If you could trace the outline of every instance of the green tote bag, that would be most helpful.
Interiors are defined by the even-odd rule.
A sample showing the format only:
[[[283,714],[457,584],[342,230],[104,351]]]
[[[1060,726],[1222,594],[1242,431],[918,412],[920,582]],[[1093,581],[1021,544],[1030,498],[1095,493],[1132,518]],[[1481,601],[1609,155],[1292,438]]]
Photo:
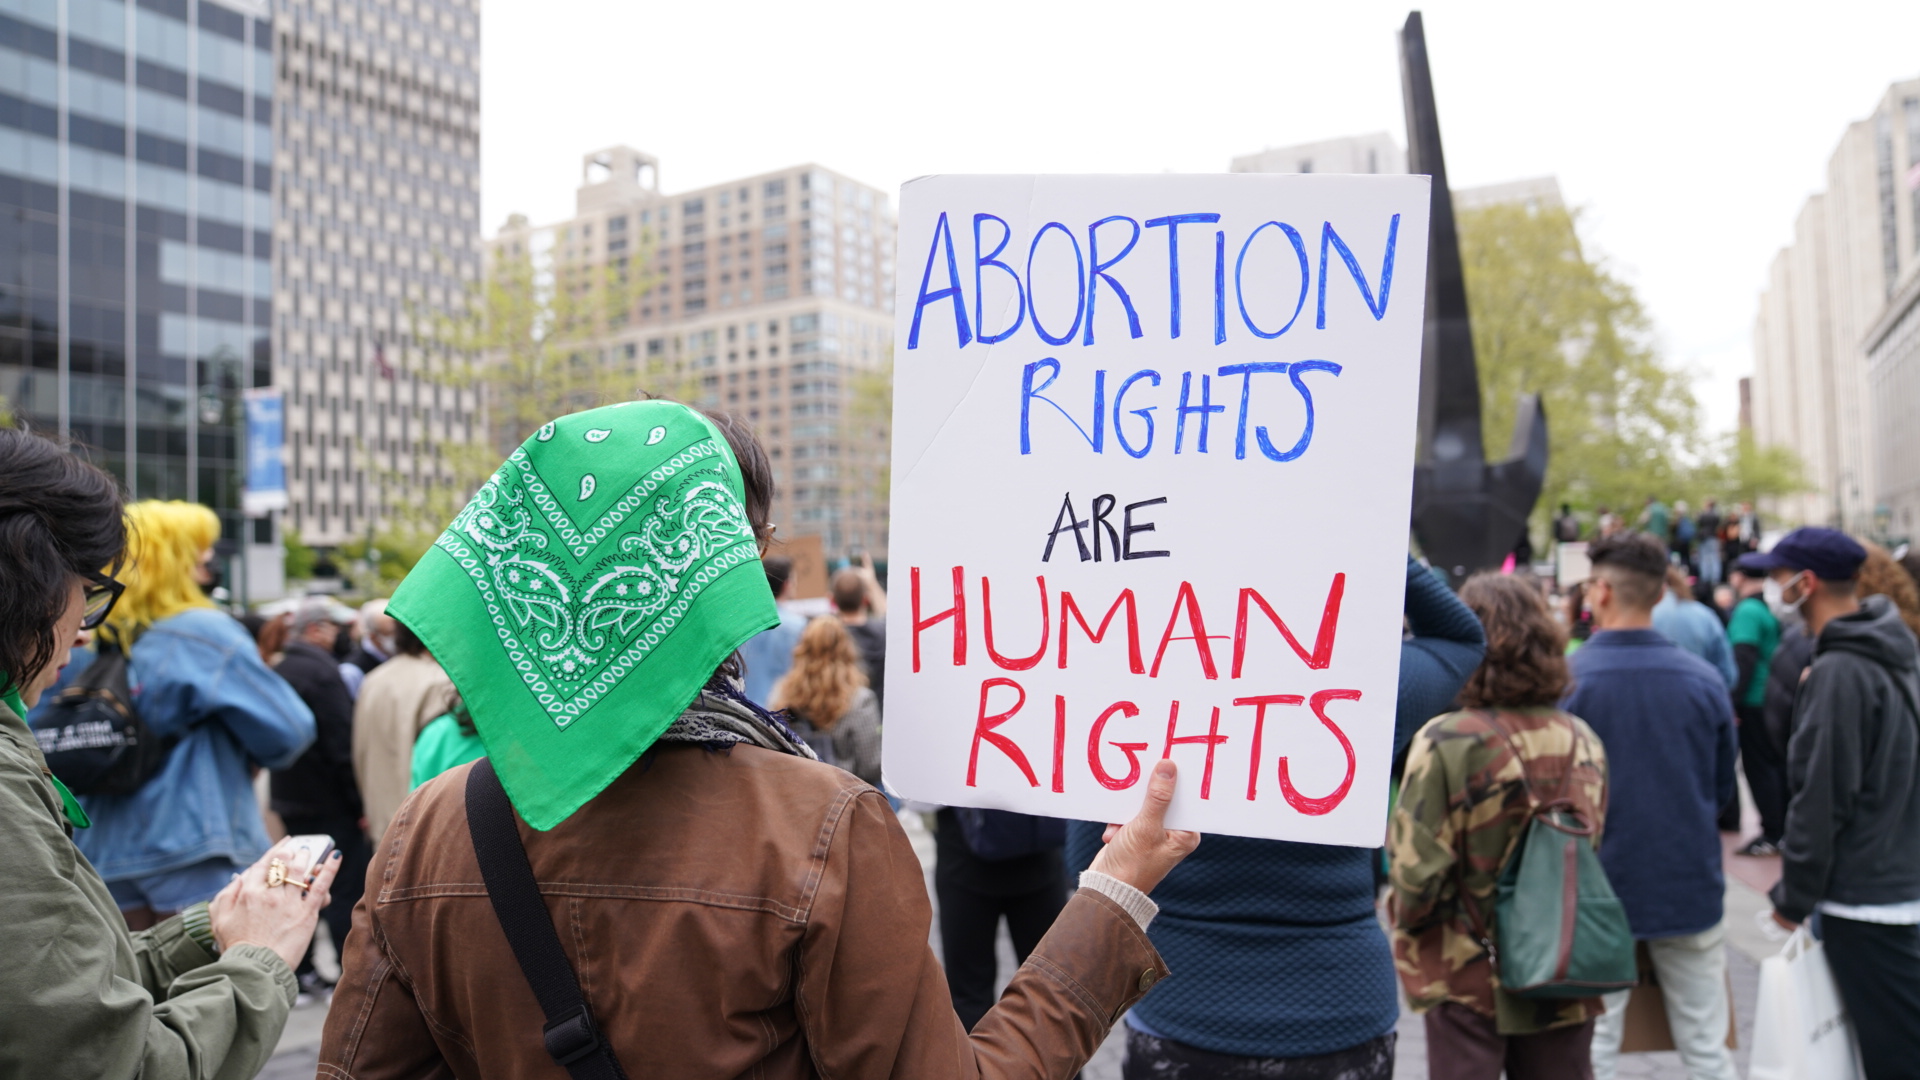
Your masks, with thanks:
[[[1609,884],[1592,842],[1594,827],[1579,815],[1566,795],[1542,802],[1533,789],[1527,761],[1490,713],[1485,717],[1521,764],[1531,809],[1523,834],[1503,867],[1497,885],[1493,932],[1491,936],[1463,888],[1460,895],[1506,992],[1525,998],[1588,998],[1633,987],[1637,981],[1634,940],[1623,906]],[[1584,736],[1574,729],[1575,760]]]

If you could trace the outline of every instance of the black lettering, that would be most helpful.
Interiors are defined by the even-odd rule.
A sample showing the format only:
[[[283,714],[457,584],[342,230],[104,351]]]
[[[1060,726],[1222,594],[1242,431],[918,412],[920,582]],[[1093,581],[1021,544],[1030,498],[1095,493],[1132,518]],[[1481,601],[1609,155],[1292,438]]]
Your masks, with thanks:
[[[1104,527],[1115,562],[1121,557],[1121,541],[1119,535],[1107,517],[1118,503],[1116,497],[1110,494],[1103,494],[1095,497],[1092,504],[1092,525],[1094,537],[1094,546],[1093,555],[1094,561],[1101,561],[1102,555],[1100,530]]]
[[[1072,532],[1077,546],[1080,560],[1084,562],[1093,557],[1089,552],[1082,530],[1088,526],[1088,521],[1076,519],[1069,492],[1063,497],[1063,504],[1056,518],[1056,522],[1048,538],[1042,562],[1049,561],[1057,539],[1062,532]]]
[[[1122,560],[1129,560],[1162,557],[1168,557],[1171,553],[1166,550],[1153,550],[1135,551],[1130,547],[1133,535],[1140,532],[1154,531],[1156,527],[1153,522],[1145,522],[1138,525],[1134,524],[1132,516],[1135,510],[1144,507],[1168,503],[1166,496],[1125,505],[1123,515],[1123,540],[1120,548]]]

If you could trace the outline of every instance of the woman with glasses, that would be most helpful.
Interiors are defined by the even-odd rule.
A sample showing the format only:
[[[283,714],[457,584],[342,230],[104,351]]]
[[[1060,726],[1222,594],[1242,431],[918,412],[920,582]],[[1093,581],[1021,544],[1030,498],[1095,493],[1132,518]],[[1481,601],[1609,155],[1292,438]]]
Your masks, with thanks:
[[[256,645],[242,625],[213,606],[204,593],[205,569],[219,534],[219,520],[209,508],[195,503],[148,500],[127,507],[128,550],[121,586],[92,582],[92,603],[105,604],[104,594],[121,590],[96,635],[95,648],[127,651],[128,679],[141,718],[157,737],[178,739],[160,770],[138,791],[125,795],[84,795],[79,801],[94,824],[76,840],[105,881],[132,929],[145,929],[197,902],[209,900],[240,870],[257,860],[270,846],[251,780],[255,767],[284,768],[295,760],[316,737],[312,714],[291,687],[261,661]],[[94,651],[75,651],[69,680],[92,661]]]
[[[288,882],[290,850],[277,850],[223,885],[216,896],[145,932],[129,933],[108,887],[68,837],[87,830],[89,816],[52,773],[23,717],[59,678],[83,632],[121,615],[126,528],[115,480],[42,438],[0,428],[0,853],[0,896],[5,900],[0,939],[0,1076],[140,1076],[149,1080],[243,1080],[254,1075],[273,1053],[297,991],[292,966],[304,951],[338,864],[332,859]],[[168,766],[191,765],[205,751],[192,751]]]

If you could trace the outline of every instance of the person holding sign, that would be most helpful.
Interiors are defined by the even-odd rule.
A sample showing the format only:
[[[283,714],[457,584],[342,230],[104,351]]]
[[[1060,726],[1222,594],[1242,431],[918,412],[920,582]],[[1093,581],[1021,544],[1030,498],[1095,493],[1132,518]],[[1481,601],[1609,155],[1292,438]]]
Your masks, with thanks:
[[[582,412],[548,424],[516,451],[459,515],[395,593],[389,612],[430,647],[458,688],[490,756],[426,782],[397,811],[369,874],[382,885],[359,904],[320,1051],[320,1071],[335,1076],[520,1075],[625,1075],[883,1078],[1070,1077],[1092,1055],[1115,1018],[1168,973],[1143,931],[1156,908],[1146,895],[1200,840],[1163,824],[1177,781],[1172,762],[1154,768],[1139,815],[1109,839],[1045,940],[971,1036],[961,1026],[928,943],[931,915],[918,858],[883,794],[849,773],[819,763],[805,741],[741,692],[736,649],[778,619],[759,556],[770,535],[771,465],[743,423],[652,400]]]

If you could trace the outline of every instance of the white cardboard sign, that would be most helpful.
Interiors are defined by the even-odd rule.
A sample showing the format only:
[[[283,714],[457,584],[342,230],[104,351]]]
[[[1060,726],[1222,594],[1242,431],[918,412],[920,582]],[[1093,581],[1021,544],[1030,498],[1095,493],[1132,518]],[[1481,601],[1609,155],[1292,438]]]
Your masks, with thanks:
[[[1398,673],[1427,253],[1429,184],[1426,176],[931,176],[903,186],[898,237],[885,771],[895,792],[916,800],[1107,822],[1131,818],[1154,760],[1171,755],[1183,771],[1169,823],[1208,832],[1358,846],[1383,843]]]

